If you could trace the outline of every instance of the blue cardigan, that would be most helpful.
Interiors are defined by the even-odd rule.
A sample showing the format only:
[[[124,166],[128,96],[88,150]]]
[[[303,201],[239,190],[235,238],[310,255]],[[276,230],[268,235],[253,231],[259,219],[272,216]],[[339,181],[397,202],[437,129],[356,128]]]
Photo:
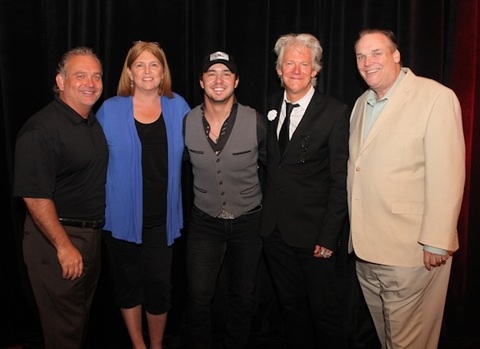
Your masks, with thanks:
[[[142,241],[143,217],[143,192],[141,156],[141,143],[136,130],[133,112],[133,98],[116,96],[105,101],[97,113],[97,117],[103,129],[107,140],[109,151],[109,162],[107,171],[105,229],[112,232],[112,237],[140,244]],[[174,239],[180,236],[180,231],[183,227],[183,218],[181,184],[181,166],[184,147],[183,128],[183,119],[190,110],[189,106],[181,96],[174,94],[174,98],[161,97],[162,113],[166,127],[166,131],[168,146],[168,174],[167,197],[167,242],[169,246],[174,243]]]

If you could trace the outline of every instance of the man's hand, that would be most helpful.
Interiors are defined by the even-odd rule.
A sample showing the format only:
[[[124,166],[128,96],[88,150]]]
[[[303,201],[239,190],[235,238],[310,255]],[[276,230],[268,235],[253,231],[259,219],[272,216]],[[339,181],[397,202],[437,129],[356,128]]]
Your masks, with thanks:
[[[23,198],[34,222],[38,228],[53,245],[57,251],[57,257],[62,270],[62,277],[69,280],[74,280],[80,277],[83,272],[83,259],[78,249],[74,246],[65,230],[59,221],[55,206],[52,200],[41,198]]]
[[[319,258],[323,258],[327,259],[330,258],[333,253],[332,251],[326,248],[319,245],[315,245],[314,253],[314,257]]]
[[[433,267],[440,267],[445,264],[449,257],[449,255],[441,255],[432,253],[424,250],[424,264],[426,268],[426,269],[430,271]]]
[[[82,276],[83,270],[83,261],[82,257],[80,253],[74,245],[70,243],[65,247],[59,247],[57,250],[57,257],[62,269],[62,278],[70,280],[74,280]]]

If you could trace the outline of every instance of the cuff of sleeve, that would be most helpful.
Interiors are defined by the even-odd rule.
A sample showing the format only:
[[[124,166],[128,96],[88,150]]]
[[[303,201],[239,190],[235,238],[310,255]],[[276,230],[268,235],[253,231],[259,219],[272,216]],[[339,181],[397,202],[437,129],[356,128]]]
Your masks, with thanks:
[[[438,248],[432,246],[424,245],[423,248],[426,251],[434,254],[441,255],[448,255],[448,250],[446,250]]]

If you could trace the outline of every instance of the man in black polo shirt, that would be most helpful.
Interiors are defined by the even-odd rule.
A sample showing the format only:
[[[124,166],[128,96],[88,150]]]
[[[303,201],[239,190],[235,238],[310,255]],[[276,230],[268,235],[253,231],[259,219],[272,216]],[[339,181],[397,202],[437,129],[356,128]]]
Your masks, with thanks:
[[[65,53],[59,63],[56,78],[56,99],[28,120],[18,134],[16,147],[14,196],[23,198],[28,211],[25,219],[23,245],[24,258],[39,311],[44,334],[46,348],[82,348],[89,310],[100,272],[101,230],[104,220],[106,171],[108,155],[107,145],[102,130],[91,109],[102,93],[102,68],[100,62],[90,48],[78,47]]]

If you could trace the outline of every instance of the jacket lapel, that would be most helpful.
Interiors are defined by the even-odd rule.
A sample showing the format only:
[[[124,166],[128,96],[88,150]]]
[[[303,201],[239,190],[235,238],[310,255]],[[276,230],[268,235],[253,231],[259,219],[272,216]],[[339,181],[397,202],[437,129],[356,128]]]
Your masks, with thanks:
[[[283,100],[283,92],[274,100],[273,104],[272,102],[273,107],[267,111],[267,115],[268,115],[268,111],[272,110],[276,110],[277,114],[277,115],[274,120],[270,121],[268,121],[269,123],[269,134],[268,136],[271,141],[272,146],[276,153],[278,154],[279,158],[283,157],[281,153],[280,152],[280,146],[279,148],[278,138],[276,130],[277,130],[281,111]]]
[[[277,131],[281,109],[284,102],[283,97],[283,91],[280,95],[276,101],[277,116],[273,122],[271,122],[271,130],[269,136],[274,140],[275,144],[274,148],[276,152],[279,156],[279,158],[283,158],[290,150],[295,148],[295,144],[297,144],[302,141],[302,135],[307,134],[309,130],[309,126],[311,122],[315,118],[318,111],[321,107],[322,99],[321,94],[316,90],[301,120],[287,145],[283,154],[281,155],[278,140]]]
[[[387,127],[392,124],[392,120],[397,117],[397,111],[401,111],[404,104],[409,100],[406,97],[410,90],[414,76],[412,72],[410,70],[397,87],[397,89],[389,99],[386,104],[380,115],[373,125],[367,137],[363,143],[360,152],[367,148],[379,133]],[[365,115],[366,101],[367,92],[365,95],[365,100],[359,105],[363,107],[361,118],[362,123],[358,126],[362,127],[361,132],[362,137],[359,142],[362,142],[363,136],[364,119]]]
[[[299,146],[303,140],[304,137],[310,133],[311,122],[318,117],[318,111],[321,110],[322,96],[316,90],[310,102],[307,107],[307,108],[291,138],[285,149],[284,155],[288,153],[292,149],[299,149]]]
[[[322,99],[320,94],[315,91],[309,104],[308,105],[302,118],[291,138],[291,142],[295,142],[301,139],[303,134],[308,131],[309,127],[311,121],[316,118],[319,110]],[[288,150],[288,145],[287,148]]]

